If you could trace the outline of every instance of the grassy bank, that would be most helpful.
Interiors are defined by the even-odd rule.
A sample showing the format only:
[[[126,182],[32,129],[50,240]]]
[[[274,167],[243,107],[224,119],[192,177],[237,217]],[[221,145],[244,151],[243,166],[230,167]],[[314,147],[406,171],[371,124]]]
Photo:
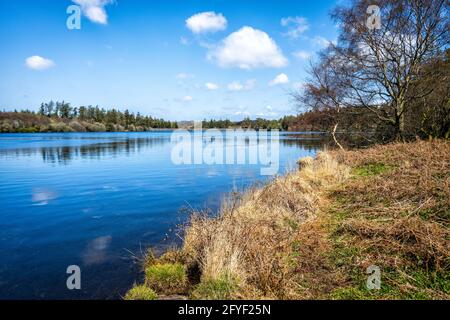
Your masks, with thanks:
[[[218,217],[210,218],[201,212],[195,213],[186,229],[183,248],[169,252],[156,259],[150,252],[144,266],[146,277],[145,283],[134,287],[127,295],[126,299],[163,299],[173,295],[195,299],[450,299],[450,143],[441,141],[385,145],[357,151],[336,151],[317,154],[317,159],[305,158],[300,161],[301,170],[279,178],[262,188],[251,190],[224,203]],[[375,265],[381,269],[381,289],[368,290],[366,268]]]

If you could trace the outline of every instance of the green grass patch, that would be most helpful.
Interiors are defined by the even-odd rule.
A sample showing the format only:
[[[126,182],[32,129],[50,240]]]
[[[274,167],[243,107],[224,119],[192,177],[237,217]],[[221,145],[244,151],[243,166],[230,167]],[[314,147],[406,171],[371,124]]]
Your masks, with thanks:
[[[380,290],[374,289],[370,290],[366,287],[365,280],[364,283],[354,287],[350,287],[342,288],[337,289],[331,293],[331,298],[337,300],[378,300],[383,299],[394,300],[403,299],[402,295],[398,289],[389,285],[382,283]]]
[[[400,284],[395,282],[395,275],[390,270],[381,270],[381,282],[380,289],[369,289],[367,286],[367,281],[370,275],[365,273],[364,270],[357,268],[352,268],[350,275],[352,284],[347,287],[334,290],[331,294],[331,299],[342,300],[370,300],[387,299],[391,300],[400,299],[408,299],[402,293],[398,285]]]
[[[291,250],[289,254],[288,253],[284,260],[289,267],[294,268],[298,266],[299,259],[301,258],[301,248],[303,245],[301,241],[296,240],[291,243]]]
[[[357,248],[350,246],[344,246],[342,245],[332,251],[331,256],[332,260],[336,266],[348,266],[353,264],[353,261],[360,253]]]
[[[145,271],[146,275],[146,285],[153,289],[159,293],[170,294],[181,294],[186,292],[187,286],[187,282],[186,267],[179,263],[167,263],[163,264],[158,264],[152,265],[147,267]]]
[[[346,288],[341,288],[336,290],[332,292],[331,297],[332,299],[337,300],[373,300],[374,298],[369,294],[368,294],[367,290],[361,290],[360,288],[348,287]]]
[[[381,288],[378,290],[369,290],[365,284],[369,275],[365,274],[362,270],[354,270],[350,273],[350,283],[348,287],[335,289],[330,295],[331,299],[342,300],[371,300],[375,299],[404,300],[430,300],[439,297],[443,297],[450,294],[450,275],[445,273],[429,272],[420,269],[410,270],[404,270],[401,273],[392,269],[382,270],[381,277]]]
[[[200,282],[192,293],[192,299],[199,300],[227,300],[232,299],[233,294],[238,288],[237,282],[228,276],[222,276],[217,279],[207,279]]]
[[[296,231],[298,230],[300,225],[299,222],[299,221],[293,219],[285,218],[284,221],[289,227],[292,231]]]
[[[127,292],[127,293],[124,298],[126,300],[156,300],[158,296],[157,295],[152,289],[144,285],[138,285],[140,286],[135,286]]]
[[[446,294],[450,294],[450,273],[431,272],[427,272],[423,270],[418,269],[418,270],[413,271],[409,274],[412,278],[412,284],[416,286],[420,289],[430,289],[436,291],[440,291]]]
[[[355,168],[353,170],[353,174],[360,177],[370,177],[379,175],[391,169],[391,167],[386,165],[382,163],[372,163],[374,164],[369,164]]]

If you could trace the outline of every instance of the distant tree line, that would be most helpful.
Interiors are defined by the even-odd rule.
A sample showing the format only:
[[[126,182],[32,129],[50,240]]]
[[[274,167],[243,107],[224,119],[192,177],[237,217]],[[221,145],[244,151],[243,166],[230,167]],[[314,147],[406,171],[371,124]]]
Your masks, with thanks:
[[[282,120],[271,120],[259,118],[252,120],[248,117],[240,121],[236,121],[234,122],[228,119],[224,120],[213,120],[215,119],[207,120],[203,120],[202,124],[202,128],[206,129],[215,128],[221,129],[236,128],[262,130],[286,130],[289,128],[283,128],[282,124]]]
[[[64,119],[76,119],[81,121],[85,121],[101,123],[107,125],[111,124],[120,125],[127,129],[130,126],[138,126],[148,128],[176,128],[176,122],[167,121],[163,119],[157,119],[150,116],[144,116],[139,113],[135,114],[126,109],[124,112],[114,109],[115,108],[107,110],[103,108],[89,106],[71,107],[70,103],[62,102],[55,102],[51,101],[48,103],[41,103],[38,114],[42,116],[53,117],[58,117]]]
[[[148,131],[154,129],[175,129],[179,127],[177,122],[169,121],[148,116],[144,116],[139,113],[133,113],[128,110],[122,111],[115,109],[106,109],[95,106],[87,106],[73,107],[65,101],[60,102],[49,101],[51,102],[41,104],[37,112],[28,109],[10,112],[0,111],[0,132],[77,132],[81,132]],[[202,121],[202,125],[203,129],[210,129],[214,128],[221,129],[237,128],[261,130],[298,130],[310,128],[306,123],[299,127],[294,119],[302,119],[302,116],[288,116],[281,119],[274,119],[270,120],[261,118],[251,119],[248,117],[240,121],[232,121],[228,119],[220,120],[211,119]],[[193,128],[193,122],[187,121],[183,121],[180,126],[187,128]],[[319,128],[326,130],[325,126]]]
[[[50,102],[42,104],[37,112],[29,110],[16,110],[12,112],[0,111],[0,132],[79,132],[148,131],[154,129],[175,129],[179,126],[177,122],[173,122],[148,116],[143,116],[139,113],[135,114],[127,110],[123,112],[115,109],[107,110],[93,106],[73,108],[66,102]],[[271,120],[260,118],[254,119],[246,118],[240,121],[232,121],[228,119],[221,120],[202,120],[202,129],[229,129],[236,128],[260,130],[309,131],[326,132],[332,130],[335,116],[335,110],[318,111],[312,110],[295,116],[293,115]],[[359,115],[357,109],[352,112],[341,112],[341,121],[346,128],[351,131],[361,131],[369,129],[366,124],[374,123],[367,112]],[[194,128],[192,121],[182,121],[181,128]],[[344,122],[344,113],[346,119]]]
[[[59,102],[49,101],[51,102],[41,104],[38,112],[28,110],[24,110],[11,112],[0,112],[0,132],[84,132],[121,131],[146,131],[154,129],[174,129],[178,128],[178,123],[142,115],[138,112],[136,114],[128,110],[122,111],[115,109],[106,109],[95,106],[87,106],[73,107],[68,103],[63,101]]]

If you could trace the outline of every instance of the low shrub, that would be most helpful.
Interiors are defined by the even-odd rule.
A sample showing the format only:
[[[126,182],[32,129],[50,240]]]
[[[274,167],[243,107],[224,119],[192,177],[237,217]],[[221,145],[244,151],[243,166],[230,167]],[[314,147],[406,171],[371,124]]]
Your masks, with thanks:
[[[207,279],[203,280],[197,285],[195,289],[192,293],[191,298],[197,300],[231,300],[238,287],[237,282],[228,276],[221,276],[216,279]]]
[[[186,292],[187,286],[187,282],[186,267],[179,263],[166,263],[162,264],[158,263],[153,265],[148,266],[145,270],[146,278],[145,284],[156,291],[156,292],[161,293],[168,295],[173,294],[182,294]]]
[[[74,120],[70,122],[69,125],[75,132],[86,132],[86,128],[81,124],[78,121]]]
[[[86,123],[86,130],[89,132],[107,132],[106,127],[105,125],[101,123],[96,122],[94,123]]]
[[[74,130],[69,126],[67,124],[60,122],[56,122],[58,123],[54,123],[50,124],[50,131],[55,132],[73,132],[76,130]]]
[[[124,298],[126,300],[156,300],[158,296],[157,295],[152,289],[144,285],[137,285],[139,286],[135,286],[127,292]]]

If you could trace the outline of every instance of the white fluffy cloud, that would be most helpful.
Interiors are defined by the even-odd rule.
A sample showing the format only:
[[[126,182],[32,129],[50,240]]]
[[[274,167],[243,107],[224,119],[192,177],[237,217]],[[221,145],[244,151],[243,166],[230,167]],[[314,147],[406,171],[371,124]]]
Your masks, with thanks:
[[[28,57],[25,62],[27,67],[34,70],[43,70],[48,69],[54,66],[55,64],[52,60],[35,55],[35,56]]]
[[[219,86],[216,84],[208,82],[208,83],[205,84],[205,87],[209,90],[215,90],[219,89]]]
[[[251,27],[246,26],[231,34],[222,41],[220,45],[208,53],[208,58],[217,62],[222,67],[237,67],[243,69],[251,69],[263,67],[282,67],[286,66],[288,62],[281,50],[273,39],[266,33],[260,30],[255,29]]]
[[[282,73],[275,77],[269,84],[271,86],[279,85],[284,84],[285,84],[289,83],[289,79],[287,75],[284,73]]]
[[[311,53],[308,53],[310,52],[299,50],[301,51],[297,51],[293,53],[294,56],[299,59],[304,60],[309,60],[307,59],[311,58]]]
[[[202,12],[192,16],[186,20],[186,25],[192,32],[197,34],[225,30],[227,26],[227,21],[225,17],[221,14],[217,14],[214,12]]]
[[[91,21],[95,23],[103,24],[107,24],[108,18],[105,8],[105,6],[113,2],[113,0],[71,0],[80,6],[84,15]]]
[[[252,79],[251,80],[247,80],[244,84],[242,84],[238,81],[234,81],[229,84],[228,85],[228,90],[231,91],[240,91],[249,90],[253,89],[256,83],[256,80]]]
[[[288,28],[288,31],[284,34],[287,36],[293,39],[300,37],[300,35],[309,29],[309,25],[306,19],[306,18],[301,17],[298,16],[294,17],[286,17],[281,19],[281,25]]]
[[[192,97],[188,95],[188,96],[183,97],[182,100],[182,101],[187,102],[189,102],[193,100],[193,98]]]

